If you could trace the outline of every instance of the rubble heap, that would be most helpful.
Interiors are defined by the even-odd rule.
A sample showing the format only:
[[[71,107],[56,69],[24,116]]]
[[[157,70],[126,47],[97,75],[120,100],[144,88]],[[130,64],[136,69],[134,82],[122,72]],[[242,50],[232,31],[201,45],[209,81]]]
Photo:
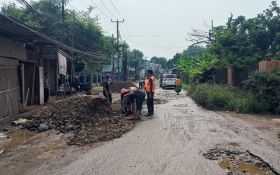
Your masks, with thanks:
[[[74,97],[71,97],[50,105],[42,110],[38,112],[29,114],[25,114],[25,118],[32,121],[24,125],[24,127],[30,130],[35,131],[42,132],[47,130],[54,129],[59,131],[63,133],[71,133],[72,136],[69,139],[69,144],[79,145],[101,141],[106,141],[121,137],[125,133],[130,130],[134,127],[134,123],[130,121],[125,120],[123,116],[121,116],[119,112],[113,110],[107,100],[103,98],[94,98],[90,96],[78,96]]]
[[[137,87],[133,82],[129,81],[120,81],[118,82],[117,82],[113,84],[111,89],[112,91],[112,92],[116,93],[120,93],[120,92],[122,88]]]

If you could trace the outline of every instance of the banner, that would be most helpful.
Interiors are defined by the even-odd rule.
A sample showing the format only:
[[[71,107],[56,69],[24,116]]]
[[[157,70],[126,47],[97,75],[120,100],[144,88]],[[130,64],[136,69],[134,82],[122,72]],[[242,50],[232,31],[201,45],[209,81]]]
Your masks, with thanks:
[[[66,77],[67,71],[67,61],[65,56],[64,56],[60,53],[58,53],[58,58],[59,70],[59,74],[65,75]]]

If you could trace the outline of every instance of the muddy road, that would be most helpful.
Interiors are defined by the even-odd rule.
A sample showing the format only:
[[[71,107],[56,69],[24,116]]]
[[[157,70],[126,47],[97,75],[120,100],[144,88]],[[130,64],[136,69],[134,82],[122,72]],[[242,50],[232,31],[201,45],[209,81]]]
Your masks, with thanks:
[[[233,171],[246,174],[276,174],[280,167],[280,139],[275,135],[265,132],[249,122],[236,117],[202,109],[195,104],[184,92],[177,96],[173,90],[164,90],[158,89],[156,98],[165,103],[156,104],[154,120],[146,119],[138,123],[134,129],[120,138],[97,145],[78,155],[67,157],[50,162],[45,163],[44,165],[37,168],[30,169],[26,174],[32,175],[60,175],[64,174],[71,175],[83,174],[102,175],[109,175],[113,174],[122,175],[130,175],[135,174],[140,175],[161,174],[206,175],[210,174],[217,175],[229,174]],[[262,162],[261,165],[268,167],[261,169],[250,165],[246,162],[242,164],[243,169],[235,170],[238,163],[256,158],[248,162]],[[230,159],[239,157],[237,163]],[[229,157],[222,157],[226,152]],[[275,126],[279,128],[278,120]]]

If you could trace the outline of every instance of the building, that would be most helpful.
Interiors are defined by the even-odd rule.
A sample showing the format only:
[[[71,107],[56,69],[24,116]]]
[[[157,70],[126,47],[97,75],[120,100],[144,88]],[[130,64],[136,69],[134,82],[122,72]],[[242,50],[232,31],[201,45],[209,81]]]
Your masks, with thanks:
[[[28,105],[38,105],[44,103],[44,74],[48,74],[50,85],[50,93],[54,95],[59,88],[59,75],[72,76],[74,67],[73,65],[74,59],[60,49],[69,50],[69,47],[33,30],[21,23],[0,13],[0,104],[0,117],[12,115],[19,112]]]

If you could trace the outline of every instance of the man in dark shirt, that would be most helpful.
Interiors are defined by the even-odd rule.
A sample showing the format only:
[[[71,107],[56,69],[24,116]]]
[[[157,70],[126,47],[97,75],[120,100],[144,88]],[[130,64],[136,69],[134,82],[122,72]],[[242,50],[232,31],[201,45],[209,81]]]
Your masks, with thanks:
[[[103,90],[103,95],[106,96],[104,97],[108,99],[111,104],[112,104],[112,94],[110,89],[109,76],[110,78],[109,74],[106,74],[104,77],[102,84]]]
[[[148,114],[145,116],[153,116],[154,114],[154,94],[156,87],[155,81],[155,77],[152,75],[154,74],[152,70],[148,70],[147,73],[147,79],[145,81],[145,88],[147,95],[147,102]]]

